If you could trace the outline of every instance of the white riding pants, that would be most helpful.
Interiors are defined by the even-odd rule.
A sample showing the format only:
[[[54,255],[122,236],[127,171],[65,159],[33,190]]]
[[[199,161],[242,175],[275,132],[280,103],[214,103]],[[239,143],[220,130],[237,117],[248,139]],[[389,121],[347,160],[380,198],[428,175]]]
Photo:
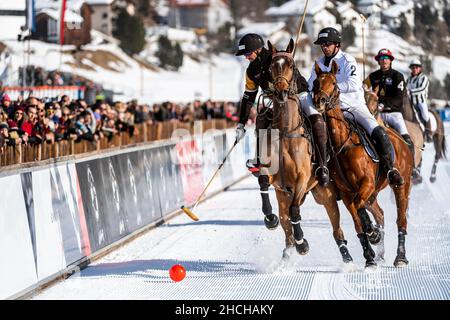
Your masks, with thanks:
[[[420,113],[422,118],[425,122],[428,122],[430,118],[427,103],[425,102],[421,103],[418,103],[415,105],[416,111],[417,109]]]
[[[344,116],[349,119],[353,119],[360,125],[364,128],[369,135],[371,135],[374,129],[380,125],[365,105],[360,107],[350,106],[341,107],[342,111],[344,111]]]
[[[401,135],[409,134],[408,133],[407,128],[403,117],[401,113],[399,112],[393,112],[389,113],[381,113],[381,117],[383,121],[387,123],[390,127],[394,128]]]

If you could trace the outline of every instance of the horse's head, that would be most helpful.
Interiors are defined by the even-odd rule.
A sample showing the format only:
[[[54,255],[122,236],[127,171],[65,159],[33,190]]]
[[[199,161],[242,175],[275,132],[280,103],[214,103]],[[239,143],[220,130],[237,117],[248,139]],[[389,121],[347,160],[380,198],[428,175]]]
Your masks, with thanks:
[[[272,60],[270,68],[271,75],[274,82],[274,86],[275,92],[279,99],[281,96],[283,101],[286,96],[287,96],[290,86],[292,80],[294,75],[294,59],[292,53],[294,47],[294,43],[293,39],[291,39],[285,51],[278,51],[268,40],[268,47],[272,54]]]
[[[323,72],[320,68],[316,61],[315,64],[315,72],[317,76],[316,80],[314,82],[313,93],[314,91],[314,104],[316,108],[320,113],[324,113],[326,110],[334,108],[336,106],[337,100],[339,97],[339,91],[337,85],[336,75],[338,71],[338,65],[334,60],[332,63],[331,72]]]
[[[375,116],[378,114],[378,100],[379,102],[378,93],[379,87],[377,86],[372,90],[368,89],[367,87],[363,86],[364,90],[364,93],[366,104],[370,112]]]

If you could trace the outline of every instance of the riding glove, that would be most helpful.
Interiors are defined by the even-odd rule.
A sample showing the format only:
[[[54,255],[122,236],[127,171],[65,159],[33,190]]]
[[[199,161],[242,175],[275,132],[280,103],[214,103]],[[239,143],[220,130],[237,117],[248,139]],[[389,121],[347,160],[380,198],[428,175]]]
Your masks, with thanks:
[[[245,136],[246,130],[244,128],[244,124],[239,123],[237,126],[236,131],[236,141],[238,142]]]

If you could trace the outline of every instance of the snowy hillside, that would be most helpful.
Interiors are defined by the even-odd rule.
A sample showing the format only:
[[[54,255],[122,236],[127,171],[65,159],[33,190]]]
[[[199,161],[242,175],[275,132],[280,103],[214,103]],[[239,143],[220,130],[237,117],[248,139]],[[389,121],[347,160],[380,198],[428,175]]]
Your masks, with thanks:
[[[142,64],[124,53],[116,44],[94,44],[85,46],[81,52],[73,53],[74,46],[63,46],[61,55],[60,46],[39,41],[31,41],[30,46],[32,50],[30,57],[30,65],[40,66],[48,70],[59,70],[79,75],[103,85],[105,89],[115,91],[115,97],[123,99],[137,99],[142,102],[150,103],[168,101],[187,102],[197,99],[205,100],[209,98],[216,100],[228,100],[235,101],[239,100],[242,90],[242,78],[243,69],[238,59],[230,55],[223,55],[213,56],[211,66],[208,59],[197,62],[185,55],[183,67],[177,72],[166,71],[148,64]],[[16,70],[23,64],[24,58],[23,44],[12,40],[3,42],[7,47],[10,54],[9,69]],[[17,82],[17,71],[9,73],[10,77],[4,84]]]

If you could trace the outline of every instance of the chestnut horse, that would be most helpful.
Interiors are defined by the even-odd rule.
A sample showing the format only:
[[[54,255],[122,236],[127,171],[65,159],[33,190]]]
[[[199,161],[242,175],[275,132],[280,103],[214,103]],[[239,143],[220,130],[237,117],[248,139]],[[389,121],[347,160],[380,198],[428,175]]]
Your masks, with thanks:
[[[337,85],[336,74],[338,70],[338,66],[334,60],[332,63],[331,72],[323,72],[315,62],[315,70],[317,77],[314,86],[314,103],[318,111],[324,115],[331,142],[331,149],[330,172],[332,177],[341,193],[343,201],[353,218],[358,236],[362,244],[367,267],[376,265],[374,260],[375,254],[369,243],[376,244],[381,240],[380,232],[372,223],[366,210],[370,204],[377,205],[375,200],[379,192],[388,185],[386,169],[378,163],[374,162],[366,152],[356,132],[351,129],[340,107],[339,96],[340,92]],[[395,196],[397,208],[398,245],[396,258],[394,264],[397,268],[408,264],[405,248],[405,236],[407,232],[407,217],[406,213],[408,205],[413,165],[413,159],[407,145],[400,136],[391,129],[387,127],[387,133],[393,144],[395,155],[395,165],[406,182],[400,186],[391,186]]]
[[[268,163],[269,167],[262,165],[261,170],[261,175],[268,175],[270,183],[275,187],[281,223],[285,236],[285,248],[283,252],[283,259],[288,258],[294,246],[297,252],[302,255],[307,254],[309,250],[309,245],[303,234],[301,224],[300,207],[309,191],[311,191],[317,203],[324,205],[333,227],[333,235],[345,263],[351,262],[352,258],[348,252],[343,232],[340,226],[340,215],[336,199],[337,190],[332,183],[327,187],[320,187],[315,179],[311,158],[312,148],[310,139],[312,135],[307,130],[296,92],[294,74],[295,65],[292,53],[295,42],[291,39],[286,51],[279,51],[268,41],[268,46],[273,55],[270,70],[274,85],[272,129],[276,129],[279,134],[278,147],[270,143],[271,138],[262,143],[266,145],[267,150],[261,154],[261,164]],[[278,170],[274,173],[269,169],[278,163]],[[267,199],[263,201],[263,206],[271,206],[270,202],[264,203]]]

